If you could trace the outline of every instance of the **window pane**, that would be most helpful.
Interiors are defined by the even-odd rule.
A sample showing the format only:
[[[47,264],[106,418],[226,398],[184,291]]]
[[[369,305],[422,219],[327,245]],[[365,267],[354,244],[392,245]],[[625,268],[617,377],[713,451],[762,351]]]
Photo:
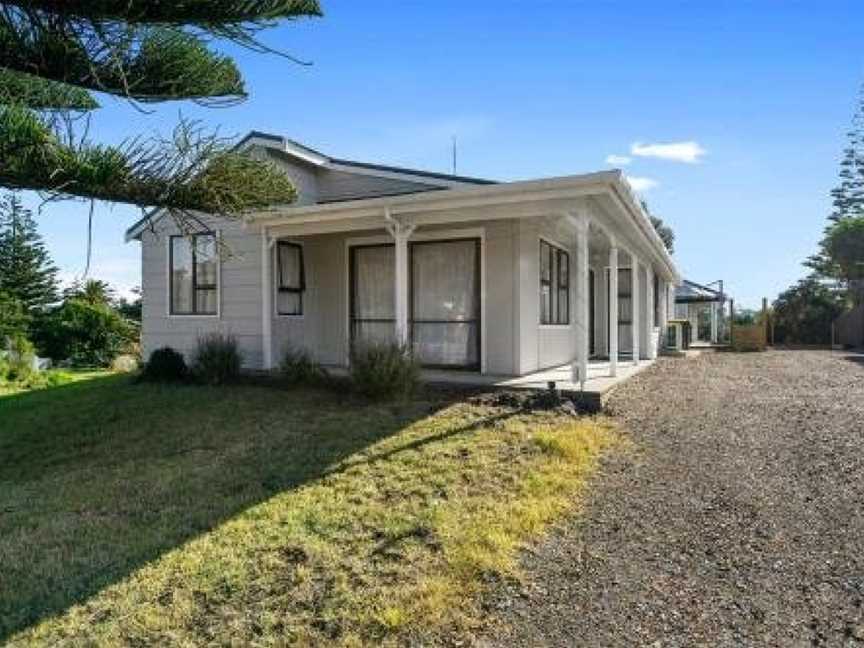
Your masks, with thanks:
[[[552,322],[551,293],[551,289],[549,285],[542,285],[540,292],[541,324],[548,324]]]
[[[560,324],[569,324],[569,291],[566,287],[558,290],[559,297],[558,302],[559,306],[558,311],[558,318],[557,322]]]
[[[279,274],[280,288],[285,288],[302,289],[302,282],[301,247],[294,245],[278,244],[279,264]]]
[[[551,246],[541,240],[540,245],[540,278],[544,281],[551,281]]]
[[[432,320],[455,321],[473,320],[478,318],[479,306],[477,295],[477,253],[475,241],[453,241],[449,242],[416,244],[412,246],[413,320]]]
[[[382,322],[374,322],[354,321],[352,329],[352,342],[359,345],[366,344],[389,344],[395,342],[395,320]]]
[[[358,319],[395,319],[395,283],[394,274],[395,254],[393,246],[354,248],[354,291],[353,316]]]
[[[632,293],[632,272],[628,269],[621,269],[619,272],[619,283],[618,287],[619,291],[619,296],[630,296]]]
[[[217,291],[214,289],[199,289],[195,291],[196,293],[196,313],[201,314],[217,314]]]
[[[298,292],[292,292],[280,291],[277,295],[277,312],[282,315],[302,315],[302,293]]]
[[[558,274],[559,278],[559,285],[563,287],[569,285],[569,255],[565,252],[560,252],[558,256],[559,260],[559,270]]]
[[[217,258],[216,239],[214,235],[196,235],[195,240],[196,286],[215,286],[217,283],[216,271],[217,273]]]
[[[171,237],[171,313],[186,314],[193,312],[192,261],[192,253],[189,241],[184,237]]]
[[[477,325],[465,323],[414,323],[412,327],[412,336],[414,352],[423,365],[464,367],[475,366],[479,363],[477,348]]]

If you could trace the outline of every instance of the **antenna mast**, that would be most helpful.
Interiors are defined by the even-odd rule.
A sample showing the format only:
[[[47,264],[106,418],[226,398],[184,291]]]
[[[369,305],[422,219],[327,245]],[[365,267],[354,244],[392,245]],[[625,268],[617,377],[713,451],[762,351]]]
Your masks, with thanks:
[[[454,176],[457,171],[457,140],[455,134],[452,138],[452,172]]]

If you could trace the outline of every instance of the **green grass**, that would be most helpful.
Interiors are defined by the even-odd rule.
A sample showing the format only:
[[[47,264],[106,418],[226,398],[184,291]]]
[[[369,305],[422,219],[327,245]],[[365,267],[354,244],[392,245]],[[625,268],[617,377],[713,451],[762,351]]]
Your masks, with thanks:
[[[575,420],[546,413],[523,414],[487,405],[442,402],[431,396],[402,405],[371,405],[325,391],[287,390],[263,386],[210,387],[137,385],[124,376],[108,376],[51,389],[0,398],[0,644],[195,645],[204,643],[273,645],[371,645],[434,642],[446,634],[470,632],[482,616],[478,601],[489,578],[518,576],[518,549],[572,507],[600,455],[617,441],[615,431],[602,419]]]
[[[109,375],[108,371],[102,370],[53,369],[42,372],[35,373],[25,384],[0,380],[0,398],[39,389],[53,388],[72,383]]]

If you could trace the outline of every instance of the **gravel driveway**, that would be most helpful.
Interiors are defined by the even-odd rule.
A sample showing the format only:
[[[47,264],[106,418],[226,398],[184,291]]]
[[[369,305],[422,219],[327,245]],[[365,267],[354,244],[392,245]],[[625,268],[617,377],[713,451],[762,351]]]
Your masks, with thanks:
[[[756,354],[708,353],[694,359],[664,359],[620,388],[612,398],[611,408],[626,426],[634,443],[630,450],[608,461],[591,489],[582,515],[560,528],[525,556],[526,579],[522,587],[504,588],[487,601],[492,615],[504,620],[481,644],[495,646],[864,646],[864,357],[824,352],[787,351]]]

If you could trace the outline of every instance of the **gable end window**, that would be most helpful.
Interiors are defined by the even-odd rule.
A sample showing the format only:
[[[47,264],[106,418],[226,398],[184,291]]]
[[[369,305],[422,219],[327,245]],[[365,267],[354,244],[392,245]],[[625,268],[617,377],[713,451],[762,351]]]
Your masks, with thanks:
[[[179,235],[171,236],[169,244],[170,298],[170,315],[216,315],[218,310],[218,256],[216,235],[212,233],[201,233],[188,236]]]
[[[564,250],[541,240],[540,245],[540,321],[541,325],[568,325],[570,321],[570,295],[569,291],[570,271],[570,254]]]
[[[280,315],[298,316],[303,314],[303,294],[305,290],[305,277],[303,251],[302,245],[281,241],[277,243],[277,265],[278,279],[277,312]]]

